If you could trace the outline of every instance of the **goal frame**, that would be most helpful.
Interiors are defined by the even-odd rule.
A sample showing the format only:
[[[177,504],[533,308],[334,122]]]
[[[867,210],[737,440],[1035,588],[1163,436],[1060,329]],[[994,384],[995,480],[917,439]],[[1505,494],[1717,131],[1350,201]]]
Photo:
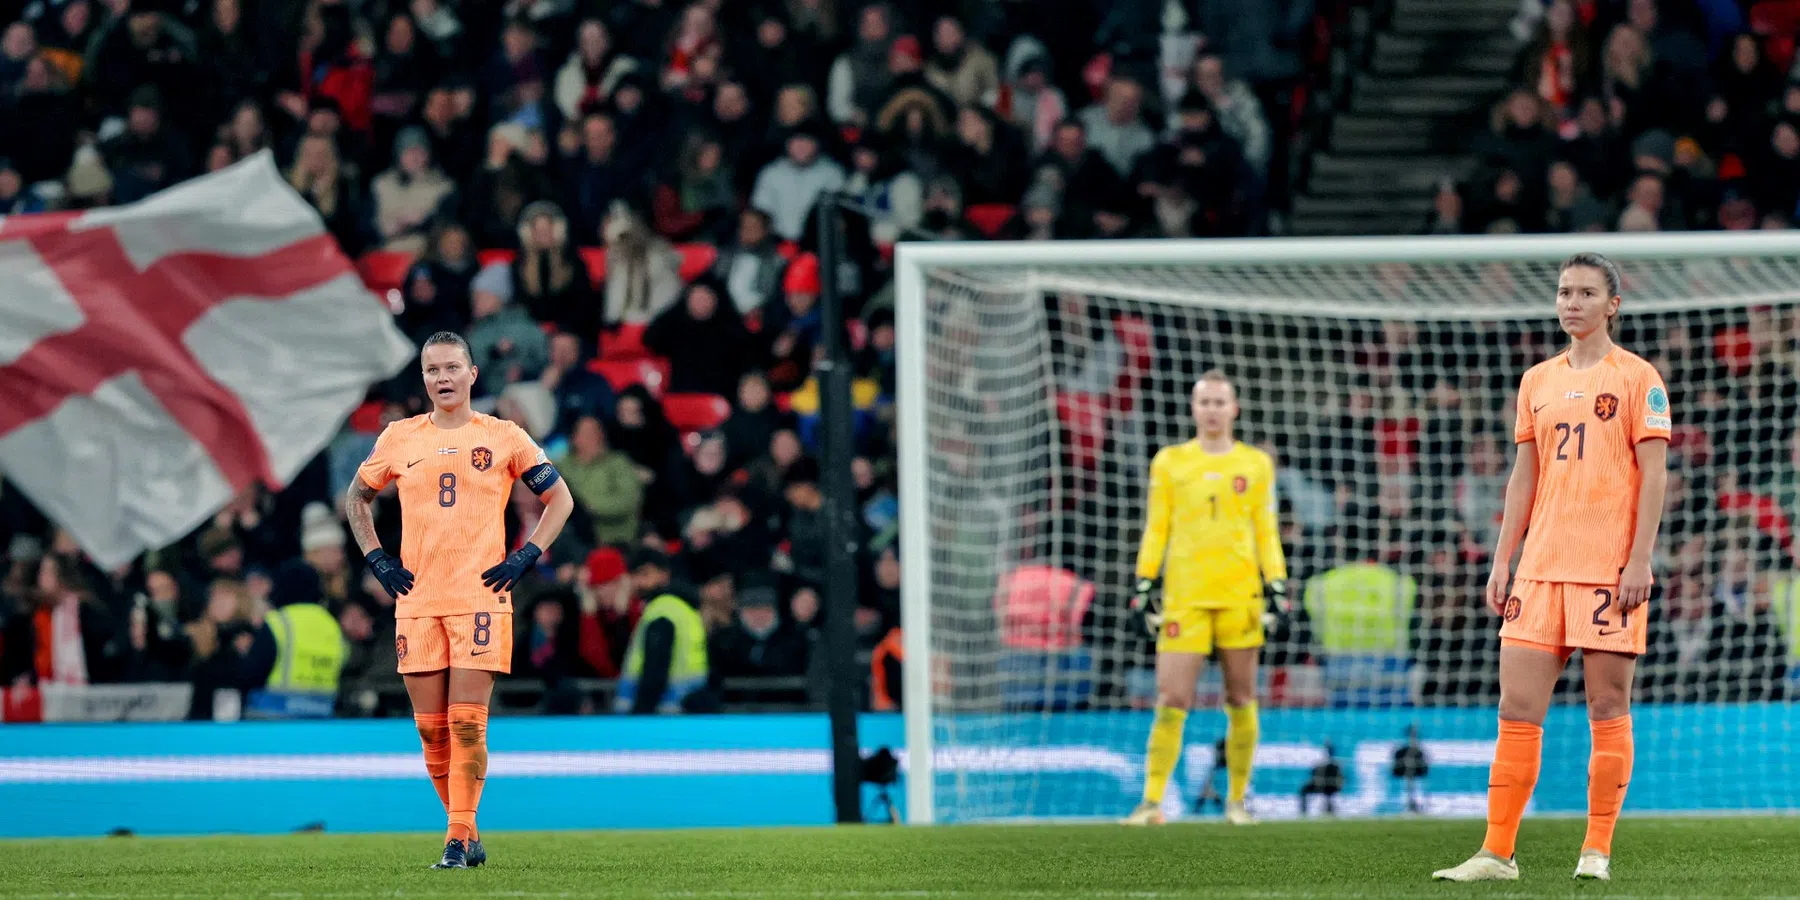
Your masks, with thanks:
[[[944,268],[975,272],[983,268],[1192,265],[1197,264],[1280,264],[1473,263],[1555,261],[1586,250],[1620,261],[1800,255],[1800,231],[1485,236],[1185,239],[1110,241],[953,242],[907,242],[897,245],[895,264],[900,533],[902,577],[903,683],[907,823],[917,825],[937,822],[934,788],[936,750],[933,731],[930,526],[927,518],[929,447],[926,406],[926,289],[929,270]],[[1208,305],[1162,292],[1134,294],[1132,285],[1120,285],[1118,296],[1197,306]]]

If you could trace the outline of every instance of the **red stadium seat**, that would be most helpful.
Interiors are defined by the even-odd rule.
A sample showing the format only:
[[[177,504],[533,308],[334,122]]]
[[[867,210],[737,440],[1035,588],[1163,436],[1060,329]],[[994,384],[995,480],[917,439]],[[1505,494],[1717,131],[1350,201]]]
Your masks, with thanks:
[[[725,398],[714,394],[696,393],[671,393],[662,398],[664,413],[671,425],[681,432],[702,432],[716,428],[724,422],[731,412],[731,405]]]
[[[592,285],[598,286],[604,281],[606,270],[605,262],[606,256],[606,248],[594,247],[579,248],[579,254],[588,270]]]
[[[602,332],[600,343],[600,357],[607,360],[621,361],[642,359],[655,355],[643,344],[643,337],[647,326],[639,324],[622,324],[616,329]]]
[[[682,256],[680,271],[683,280],[690,282],[710,270],[719,255],[717,249],[710,244],[697,243],[682,245],[678,248]]]
[[[1762,35],[1772,35],[1793,37],[1800,29],[1800,0],[1766,0],[1751,7],[1748,17],[1750,27],[1753,32]]]
[[[969,222],[986,237],[995,238],[1016,213],[1016,209],[1013,205],[1001,203],[986,203],[972,205],[967,208],[965,214]]]
[[[352,430],[362,433],[377,434],[382,430],[383,426],[381,419],[383,411],[383,404],[373,401],[369,401],[360,405],[352,414],[348,423]]]
[[[359,274],[367,286],[378,293],[402,288],[407,274],[415,260],[413,254],[400,251],[371,251],[363,255],[357,262]]]
[[[495,264],[510,265],[516,257],[515,251],[504,249],[483,250],[478,255],[478,262],[482,268]]]
[[[1795,55],[1796,49],[1796,37],[1787,33],[1767,36],[1764,40],[1763,54],[1777,71],[1786,71]]]
[[[655,397],[661,397],[667,383],[669,366],[665,360],[653,357],[633,360],[610,360],[600,359],[589,362],[590,370],[606,379],[617,392],[636,385],[642,385]]]

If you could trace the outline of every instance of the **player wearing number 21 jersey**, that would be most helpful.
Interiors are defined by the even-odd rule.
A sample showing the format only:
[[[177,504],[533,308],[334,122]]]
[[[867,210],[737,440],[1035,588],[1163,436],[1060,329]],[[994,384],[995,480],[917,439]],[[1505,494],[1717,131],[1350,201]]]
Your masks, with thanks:
[[[468,402],[477,374],[466,342],[455,333],[441,332],[427,339],[421,353],[421,374],[433,404],[432,412],[388,425],[358,472],[345,501],[346,514],[372,574],[396,600],[396,656],[414,712],[427,770],[449,821],[442,858],[433,868],[454,869],[481,865],[487,857],[476,827],[476,813],[486,778],[488,706],[495,674],[509,672],[513,645],[512,587],[534,567],[544,547],[554,542],[574,506],[570,490],[530,437],[516,424],[472,411]],[[521,482],[546,501],[545,511],[527,542],[507,553],[504,514],[515,484]],[[396,484],[404,523],[398,559],[381,547],[373,522],[372,500],[391,484]]]
[[[1576,878],[1608,880],[1614,831],[1630,779],[1634,750],[1629,706],[1636,659],[1646,649],[1652,554],[1663,505],[1672,411],[1663,380],[1649,363],[1613,343],[1620,307],[1620,274],[1612,262],[1597,254],[1578,254],[1562,264],[1555,308],[1570,349],[1530,369],[1520,382],[1514,438],[1518,448],[1485,600],[1501,622],[1499,733],[1489,779],[1487,834],[1480,852],[1459,866],[1433,873],[1435,878],[1456,882],[1518,879],[1519,869],[1514,853],[1520,821],[1538,780],[1545,714],[1562,669],[1575,650],[1581,650],[1591,741],[1588,783],[1588,826],[1576,868]],[[1523,551],[1515,574],[1508,569],[1522,537]]]

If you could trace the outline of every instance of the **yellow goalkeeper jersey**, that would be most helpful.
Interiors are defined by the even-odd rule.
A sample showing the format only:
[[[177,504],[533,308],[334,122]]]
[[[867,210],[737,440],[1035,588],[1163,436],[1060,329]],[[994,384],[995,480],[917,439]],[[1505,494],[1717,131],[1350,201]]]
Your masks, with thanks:
[[[1151,464],[1147,519],[1136,565],[1137,578],[1163,577],[1164,607],[1220,608],[1262,603],[1263,583],[1288,577],[1277,522],[1273,463],[1268,455],[1238,441],[1227,453],[1211,454],[1202,449],[1198,439],[1159,450]]]

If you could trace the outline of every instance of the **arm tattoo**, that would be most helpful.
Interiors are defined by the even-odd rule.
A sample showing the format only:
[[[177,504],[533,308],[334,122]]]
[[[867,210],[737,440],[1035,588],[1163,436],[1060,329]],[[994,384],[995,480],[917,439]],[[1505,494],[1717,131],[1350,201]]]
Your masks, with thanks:
[[[354,539],[361,550],[365,553],[379,546],[379,539],[374,526],[372,505],[379,492],[370,488],[359,478],[354,478],[347,492],[345,504],[346,515]]]

